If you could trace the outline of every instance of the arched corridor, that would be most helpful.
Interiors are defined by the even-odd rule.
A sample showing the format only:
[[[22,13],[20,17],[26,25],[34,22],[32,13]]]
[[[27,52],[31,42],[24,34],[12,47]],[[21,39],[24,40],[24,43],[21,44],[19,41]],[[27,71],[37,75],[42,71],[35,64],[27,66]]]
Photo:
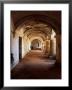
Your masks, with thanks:
[[[56,20],[59,19],[60,21],[60,15],[61,17],[60,11],[56,12],[26,12],[12,11],[11,14],[11,79],[60,79],[61,77],[61,45],[61,34],[60,25],[61,25],[59,21]],[[57,14],[58,16],[54,22],[53,20],[55,19],[51,19],[55,16],[52,16],[53,13]],[[48,16],[50,13],[51,17]],[[19,14],[20,16],[20,17],[18,16]]]
[[[60,65],[55,65],[55,60],[52,60],[44,57],[42,52],[39,50],[31,50],[30,52],[25,55],[25,56],[17,66],[12,70],[11,74],[12,74],[11,78],[16,79],[54,79],[61,78],[60,73],[61,73],[60,69]]]
[[[41,43],[42,45],[41,41],[37,40],[39,39],[34,39],[31,43],[31,51],[33,49],[34,50],[41,49]]]

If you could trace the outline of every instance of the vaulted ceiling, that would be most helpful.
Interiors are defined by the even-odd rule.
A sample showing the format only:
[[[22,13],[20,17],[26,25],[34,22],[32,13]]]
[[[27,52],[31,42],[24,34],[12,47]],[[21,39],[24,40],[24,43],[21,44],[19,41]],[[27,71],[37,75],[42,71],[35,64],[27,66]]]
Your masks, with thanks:
[[[24,21],[30,19],[28,20],[32,20],[32,19],[37,21],[41,21],[48,24],[49,25],[56,29],[57,28],[59,28],[60,31],[61,23],[61,11],[11,11],[11,17],[12,17],[15,28],[16,28],[24,22]]]
[[[43,39],[48,36],[50,37],[51,32],[52,34],[52,29],[54,29],[56,33],[61,33],[61,11],[11,11],[11,17],[14,25],[14,29],[16,29],[13,31],[18,30],[20,32],[21,29],[23,33],[24,34],[28,37],[31,38],[37,36],[39,36],[43,38]]]

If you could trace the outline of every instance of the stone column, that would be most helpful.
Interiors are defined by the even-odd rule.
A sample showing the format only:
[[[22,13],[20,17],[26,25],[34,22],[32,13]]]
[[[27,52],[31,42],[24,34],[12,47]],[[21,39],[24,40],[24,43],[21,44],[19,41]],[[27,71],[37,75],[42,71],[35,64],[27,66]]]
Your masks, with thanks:
[[[53,56],[51,55],[56,55],[56,36],[54,36],[50,41],[50,55]]]
[[[53,40],[50,40],[50,54],[52,57],[53,53]]]
[[[61,63],[61,35],[57,34],[59,35],[56,35],[56,59],[58,63]]]
[[[48,57],[50,54],[50,40],[45,40],[44,51],[45,56]]]

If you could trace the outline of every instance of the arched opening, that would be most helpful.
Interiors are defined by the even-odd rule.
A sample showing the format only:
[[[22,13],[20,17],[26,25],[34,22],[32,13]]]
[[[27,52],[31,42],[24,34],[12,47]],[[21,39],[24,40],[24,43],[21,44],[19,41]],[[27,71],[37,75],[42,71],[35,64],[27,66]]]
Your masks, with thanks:
[[[42,44],[40,40],[36,39],[34,39],[31,43],[31,50],[41,50],[41,44]]]

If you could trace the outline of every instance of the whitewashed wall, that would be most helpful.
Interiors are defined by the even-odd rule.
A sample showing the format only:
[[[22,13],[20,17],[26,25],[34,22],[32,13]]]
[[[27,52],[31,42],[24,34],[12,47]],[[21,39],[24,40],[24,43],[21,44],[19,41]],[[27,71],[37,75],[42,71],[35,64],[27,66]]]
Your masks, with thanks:
[[[15,67],[16,65],[17,63],[18,65],[19,59],[19,39],[16,35],[15,37],[13,36],[14,26],[12,18],[11,19],[11,27],[10,40],[10,53],[14,54],[13,55],[13,59],[14,58],[13,64],[11,64],[11,69]],[[10,60],[11,62],[11,57]]]
[[[16,35],[14,38],[12,34],[11,37],[11,53],[13,53],[14,60],[13,64],[11,68],[13,68],[17,65],[15,64],[18,64],[19,60],[19,39]]]
[[[30,48],[29,40],[25,37],[23,38],[22,47],[22,57],[23,57],[29,52]]]

